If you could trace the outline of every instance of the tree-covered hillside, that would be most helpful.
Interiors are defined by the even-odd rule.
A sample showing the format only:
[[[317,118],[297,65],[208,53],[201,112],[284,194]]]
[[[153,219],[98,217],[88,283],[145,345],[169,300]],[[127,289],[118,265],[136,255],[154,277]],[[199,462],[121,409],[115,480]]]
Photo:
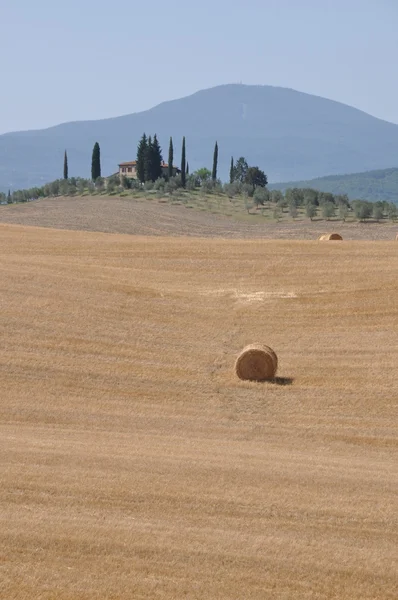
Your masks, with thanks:
[[[333,194],[346,194],[351,200],[360,199],[372,201],[385,201],[398,203],[398,168],[387,169],[342,175],[333,175],[309,180],[272,184],[268,187],[271,189],[284,191],[289,188],[313,188],[325,192],[329,192]]]

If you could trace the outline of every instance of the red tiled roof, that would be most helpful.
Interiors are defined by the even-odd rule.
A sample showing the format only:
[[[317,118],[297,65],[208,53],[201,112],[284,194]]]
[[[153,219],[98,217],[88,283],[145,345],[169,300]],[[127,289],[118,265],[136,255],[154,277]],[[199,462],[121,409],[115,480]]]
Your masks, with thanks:
[[[161,165],[162,168],[168,168],[169,164],[168,166],[168,163],[162,162]],[[178,167],[174,165],[173,164],[173,169],[178,169]]]
[[[136,166],[137,162],[135,160],[133,161],[129,161],[120,163],[119,166],[120,167]],[[168,163],[166,163],[163,161],[162,160],[161,167],[164,168],[168,168]],[[175,169],[179,170],[179,168],[177,166],[173,165],[173,169]]]

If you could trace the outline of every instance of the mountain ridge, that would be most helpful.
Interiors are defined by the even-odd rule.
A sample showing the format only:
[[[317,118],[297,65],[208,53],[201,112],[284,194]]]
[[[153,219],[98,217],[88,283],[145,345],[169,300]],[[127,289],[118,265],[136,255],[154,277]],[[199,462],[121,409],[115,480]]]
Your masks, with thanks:
[[[398,153],[398,126],[343,103],[288,88],[274,86],[225,84],[203,90],[175,100],[167,100],[144,111],[104,119],[65,122],[43,129],[6,133],[0,136],[0,189],[24,187],[41,184],[60,176],[64,149],[68,151],[70,175],[89,176],[92,148],[96,140],[100,143],[104,176],[116,171],[119,162],[135,158],[137,142],[142,133],[157,134],[166,156],[169,137],[174,137],[175,161],[179,160],[179,147],[183,134],[187,140],[187,157],[191,170],[211,165],[214,144],[217,138],[220,150],[219,175],[227,180],[231,156],[245,156],[250,164],[256,164],[266,172],[270,182],[304,180],[331,174],[366,171],[395,166]]]
[[[121,119],[149,112],[162,106],[183,100],[215,89],[224,88],[242,87],[275,89],[315,98],[346,107],[382,122],[398,126],[397,124],[377,116],[371,114],[361,109],[344,103],[340,101],[324,97],[317,94],[312,94],[289,87],[257,84],[245,84],[227,83],[196,91],[183,97],[170,100],[165,100],[146,109],[130,113],[97,119],[80,119],[69,121],[65,121],[46,127],[18,130],[2,133],[0,137],[20,134],[24,134],[50,130],[61,127],[65,125],[74,125],[82,123],[88,123],[101,122]]]

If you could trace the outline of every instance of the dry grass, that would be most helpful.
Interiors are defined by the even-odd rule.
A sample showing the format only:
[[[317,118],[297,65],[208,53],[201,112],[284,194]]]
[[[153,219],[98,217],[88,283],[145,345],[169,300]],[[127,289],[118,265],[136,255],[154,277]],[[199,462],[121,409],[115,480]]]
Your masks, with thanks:
[[[136,237],[0,225],[0,388],[1,392],[0,597],[7,600],[200,599],[284,599],[393,600],[397,589],[397,472],[398,256],[396,243],[348,242],[338,245],[309,242]],[[273,385],[238,381],[233,370],[235,354],[254,339],[271,345],[278,354],[280,379]]]
[[[219,237],[240,239],[244,238],[281,239],[302,239],[315,240],[324,232],[325,222],[321,220],[311,222],[306,218],[298,219],[293,223],[287,214],[281,222],[271,221],[259,215],[243,213],[241,207],[229,217],[226,211],[215,214],[209,210],[190,210],[183,204],[174,205],[161,203],[155,198],[140,199],[129,197],[83,196],[85,197],[50,198],[24,204],[0,206],[0,222],[73,230],[97,231],[152,236],[168,236]],[[370,223],[334,222],[334,226],[340,230],[345,240],[395,240],[397,224],[391,223]],[[228,204],[230,200],[223,198]]]

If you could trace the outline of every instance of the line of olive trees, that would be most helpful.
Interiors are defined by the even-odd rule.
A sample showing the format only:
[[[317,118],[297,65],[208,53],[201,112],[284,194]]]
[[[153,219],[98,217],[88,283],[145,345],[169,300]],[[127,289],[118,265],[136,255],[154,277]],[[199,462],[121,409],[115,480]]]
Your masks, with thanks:
[[[300,208],[310,220],[320,216],[327,221],[337,217],[344,221],[350,216],[360,221],[371,219],[378,221],[388,218],[394,221],[398,218],[398,208],[396,204],[385,201],[372,202],[358,199],[350,201],[346,194],[334,194],[310,188],[289,188],[284,193],[279,190],[269,190],[265,188],[256,188],[253,193],[253,204],[259,208],[268,204],[274,211],[274,217],[279,219],[285,211],[294,219],[298,216]],[[231,190],[228,186],[227,193]]]
[[[396,204],[385,201],[370,202],[358,199],[350,201],[346,194],[334,194],[310,188],[289,188],[284,193],[279,190],[269,190],[263,186],[257,186],[238,180],[224,184],[218,179],[214,180],[210,171],[205,167],[187,176],[185,186],[186,191],[200,190],[204,194],[225,194],[231,199],[235,197],[243,197],[248,211],[252,208],[268,207],[273,210],[274,218],[279,219],[283,213],[288,213],[293,219],[297,217],[300,209],[310,220],[320,216],[327,221],[337,217],[342,220],[352,217],[360,221],[373,220],[378,221],[389,219],[395,222],[398,218],[398,208]],[[121,193],[127,190],[138,191],[156,191],[160,194],[183,194],[183,186],[180,174],[167,180],[162,177],[153,182],[149,181],[142,185],[139,181],[114,174],[107,179],[100,177],[94,182],[90,179],[79,178],[59,179],[38,187],[0,194],[0,204],[26,202],[45,197],[70,196],[105,192],[109,194]]]

